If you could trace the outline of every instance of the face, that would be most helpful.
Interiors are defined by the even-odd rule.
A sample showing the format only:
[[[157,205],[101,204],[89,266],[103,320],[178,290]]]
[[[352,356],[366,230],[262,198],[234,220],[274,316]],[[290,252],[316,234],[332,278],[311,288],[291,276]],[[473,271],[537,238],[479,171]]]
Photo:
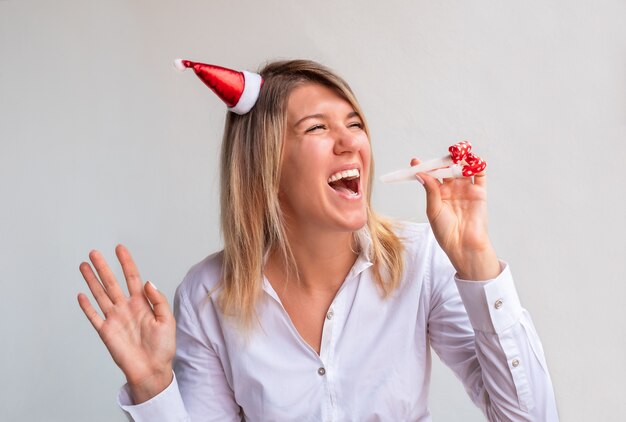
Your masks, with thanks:
[[[287,107],[287,122],[283,150],[279,198],[290,224],[314,226],[315,229],[351,232],[362,228],[367,220],[367,202],[366,193],[370,164],[370,144],[361,119],[349,103],[329,88],[315,83],[307,83],[294,89],[289,96]]]

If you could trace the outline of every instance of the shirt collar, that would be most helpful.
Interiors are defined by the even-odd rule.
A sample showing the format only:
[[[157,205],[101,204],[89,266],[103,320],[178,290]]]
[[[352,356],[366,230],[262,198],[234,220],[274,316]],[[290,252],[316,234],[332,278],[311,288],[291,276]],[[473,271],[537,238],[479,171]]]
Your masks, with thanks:
[[[348,274],[346,278],[346,281],[352,278],[357,276],[368,268],[373,265],[373,264],[369,256],[369,247],[367,248],[362,248],[360,253]]]
[[[373,263],[370,257],[371,253],[371,238],[367,235],[362,235],[357,237],[358,239],[360,252],[355,262],[346,277],[344,283],[356,277],[373,265]],[[263,289],[271,296],[280,302],[277,294],[266,277],[263,273]],[[264,261],[268,258],[266,256],[264,260]]]
[[[349,281],[358,276],[367,269],[373,265],[371,261],[364,252],[361,252],[346,277],[342,285]],[[280,303],[280,300],[277,294],[271,285],[264,273],[263,276],[263,290]]]

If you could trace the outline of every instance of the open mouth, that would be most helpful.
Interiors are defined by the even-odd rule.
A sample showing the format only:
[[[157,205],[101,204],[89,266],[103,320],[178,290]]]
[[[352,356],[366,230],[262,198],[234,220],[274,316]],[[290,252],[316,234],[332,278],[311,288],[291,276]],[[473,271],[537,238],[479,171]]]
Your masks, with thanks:
[[[350,197],[355,197],[359,195],[360,173],[358,169],[351,169],[338,172],[334,174],[328,179],[328,183],[331,188]]]

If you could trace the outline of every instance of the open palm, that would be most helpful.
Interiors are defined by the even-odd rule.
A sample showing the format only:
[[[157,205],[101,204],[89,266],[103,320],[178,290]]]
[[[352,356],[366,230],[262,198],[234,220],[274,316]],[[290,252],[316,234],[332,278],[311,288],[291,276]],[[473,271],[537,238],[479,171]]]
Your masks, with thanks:
[[[99,277],[99,279],[87,262],[81,263],[79,268],[85,280],[104,316],[100,316],[83,293],[78,295],[79,305],[100,336],[115,362],[125,374],[129,384],[138,394],[133,394],[136,402],[141,401],[142,395],[150,396],[155,394],[151,387],[158,384],[160,389],[172,376],[172,361],[175,351],[175,322],[166,298],[149,282],[143,285],[138,271],[128,250],[123,245],[117,245],[116,254],[122,267],[129,294],[128,298],[124,293],[102,255],[94,250],[88,255]]]

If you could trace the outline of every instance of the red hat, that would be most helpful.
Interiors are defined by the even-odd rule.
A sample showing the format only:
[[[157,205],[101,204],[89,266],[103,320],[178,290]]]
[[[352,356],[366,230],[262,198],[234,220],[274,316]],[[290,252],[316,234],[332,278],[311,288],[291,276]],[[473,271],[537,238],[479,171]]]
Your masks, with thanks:
[[[200,79],[226,103],[228,110],[241,115],[245,114],[250,111],[256,102],[263,82],[262,77],[258,74],[245,71],[238,71],[214,65],[194,62],[188,60],[176,59],[173,65],[179,70],[183,71],[188,68],[192,68]]]

